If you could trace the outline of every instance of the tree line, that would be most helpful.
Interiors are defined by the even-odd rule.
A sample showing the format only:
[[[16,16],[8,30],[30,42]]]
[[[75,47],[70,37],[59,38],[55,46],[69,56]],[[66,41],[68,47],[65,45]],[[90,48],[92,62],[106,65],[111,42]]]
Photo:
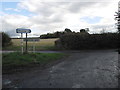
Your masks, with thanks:
[[[84,33],[88,34],[89,29],[88,28],[84,29],[80,29],[80,32],[77,32],[73,31],[73,32],[69,29],[67,28],[66,27],[64,31],[57,31],[53,33],[49,33],[40,35],[41,40],[42,39],[55,38],[59,38],[63,35],[72,33]]]
[[[103,32],[105,33],[95,34],[90,34],[88,33],[89,29],[80,29],[80,32],[76,32],[69,30],[71,29],[66,28],[65,30],[60,32],[58,31],[54,33],[48,33],[40,36],[41,39],[54,38],[59,38],[56,42],[55,40],[55,45],[59,50],[59,48],[62,49],[60,48],[67,49],[77,49],[75,50],[82,49],[99,49],[103,48],[101,49],[106,48],[118,48],[118,38],[120,38],[120,36],[117,32],[115,33],[107,33]],[[6,47],[12,44],[11,39],[9,35],[3,32],[1,33],[2,35],[2,47]]]

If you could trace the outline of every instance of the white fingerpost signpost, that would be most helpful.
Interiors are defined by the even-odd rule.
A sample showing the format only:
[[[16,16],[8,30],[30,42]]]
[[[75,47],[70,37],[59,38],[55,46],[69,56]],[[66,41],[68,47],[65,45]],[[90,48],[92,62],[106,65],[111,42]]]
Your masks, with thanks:
[[[16,29],[16,33],[21,33],[21,50],[23,55],[23,33],[26,33],[26,48],[25,52],[27,53],[28,52],[27,49],[27,33],[31,33],[31,30],[30,29],[18,28]]]

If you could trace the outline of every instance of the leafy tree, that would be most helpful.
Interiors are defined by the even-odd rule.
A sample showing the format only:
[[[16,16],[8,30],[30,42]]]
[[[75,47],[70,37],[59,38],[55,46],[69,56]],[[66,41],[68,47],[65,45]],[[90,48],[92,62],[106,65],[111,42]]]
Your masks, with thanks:
[[[86,32],[85,29],[80,29],[80,33],[85,32]]]
[[[80,29],[80,33],[84,33],[88,34],[89,28],[85,28],[87,29]]]
[[[61,32],[58,32],[58,31],[54,33],[55,37],[57,37],[57,38],[61,36]]]
[[[66,27],[65,32],[69,33],[73,32],[69,29],[67,28]]]
[[[11,45],[11,39],[9,35],[3,32],[2,33],[2,47],[4,47],[10,45]]]

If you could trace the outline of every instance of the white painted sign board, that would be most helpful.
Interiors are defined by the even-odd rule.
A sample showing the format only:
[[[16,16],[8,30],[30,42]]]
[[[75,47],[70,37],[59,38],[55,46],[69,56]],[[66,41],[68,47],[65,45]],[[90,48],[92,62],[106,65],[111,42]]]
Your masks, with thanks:
[[[40,41],[40,38],[27,38],[27,41],[32,42],[34,42],[33,49],[34,54],[35,52],[35,46],[36,42]],[[26,37],[25,39],[22,40],[26,41]]]
[[[16,33],[31,33],[31,30],[30,29],[26,29],[18,28],[17,30],[16,28]]]
[[[37,42],[41,40],[38,38],[28,38],[27,41],[32,42]],[[26,39],[23,40],[26,41]]]

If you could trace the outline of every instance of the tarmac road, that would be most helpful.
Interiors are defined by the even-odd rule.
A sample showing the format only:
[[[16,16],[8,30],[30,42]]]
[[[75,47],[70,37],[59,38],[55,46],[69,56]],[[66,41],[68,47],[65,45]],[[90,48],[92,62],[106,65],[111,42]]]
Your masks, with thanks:
[[[27,71],[23,73],[8,75],[3,75],[3,87],[18,88],[117,88],[118,86],[118,77],[117,79],[118,73],[118,53],[113,50],[95,50],[93,51],[73,51],[65,52],[70,54],[70,56],[63,61],[51,67],[44,70],[43,71],[39,70],[39,68],[33,71]]]

